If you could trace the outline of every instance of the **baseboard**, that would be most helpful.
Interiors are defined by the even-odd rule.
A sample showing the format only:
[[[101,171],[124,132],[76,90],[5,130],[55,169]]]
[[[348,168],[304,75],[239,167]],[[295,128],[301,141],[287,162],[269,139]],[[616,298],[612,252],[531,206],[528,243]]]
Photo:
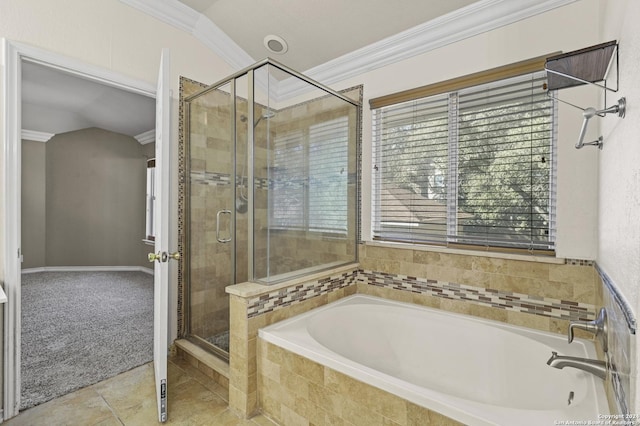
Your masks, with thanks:
[[[107,271],[111,272],[120,271],[134,271],[143,272],[152,275],[154,274],[153,269],[137,266],[52,266],[50,267],[43,267],[22,269],[22,274],[45,272],[102,272]]]

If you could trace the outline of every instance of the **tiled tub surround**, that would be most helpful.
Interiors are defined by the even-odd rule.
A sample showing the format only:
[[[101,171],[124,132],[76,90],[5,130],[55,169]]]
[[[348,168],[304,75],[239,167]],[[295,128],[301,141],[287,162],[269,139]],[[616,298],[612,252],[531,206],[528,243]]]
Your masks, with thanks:
[[[361,246],[360,264],[270,286],[246,283],[226,288],[231,297],[230,406],[241,415],[250,416],[258,410],[257,389],[256,337],[258,329],[354,293],[369,294],[395,300],[413,303],[566,335],[569,319],[579,317],[593,318],[599,303],[596,289],[597,275],[591,262],[548,260],[556,264],[478,255],[476,256],[402,249],[384,249]],[[343,277],[346,282],[354,278],[353,284],[327,286],[326,276],[331,281]],[[370,271],[375,271],[374,276],[382,278],[383,286],[376,285]],[[480,299],[480,294],[489,294],[498,303]],[[578,337],[591,338],[589,334],[577,333]],[[324,291],[316,291],[316,287],[323,287]],[[478,281],[474,284],[472,277],[477,277]]]
[[[257,341],[258,329],[321,306],[356,292],[355,277],[357,270],[357,263],[269,286],[252,283],[244,283],[227,287],[227,291],[230,295],[230,316],[231,320],[230,335],[231,350],[230,357],[229,392],[229,405],[239,415],[249,417],[258,411],[257,388]]]
[[[600,379],[573,369],[558,371],[545,364],[552,350],[571,356],[596,358],[592,341],[579,341],[569,344],[564,336],[467,316],[435,309],[357,294],[260,330],[258,357],[258,397],[264,412],[283,424],[292,411],[313,424],[324,424],[324,418],[335,418],[355,424],[412,424],[406,417],[406,403],[414,403],[469,425],[512,424],[538,426],[559,420],[580,419],[598,420],[598,414],[607,414],[608,410],[604,387]],[[339,372],[359,381],[357,388],[366,389],[366,383],[379,389],[357,391],[375,395],[389,393],[404,399],[394,403],[395,411],[385,407],[387,396],[373,397],[360,413],[371,411],[377,414],[376,418],[358,421],[351,408],[354,390],[338,394],[333,388],[334,380],[326,378]],[[285,353],[278,352],[273,356],[260,352],[266,342],[285,348]],[[305,388],[313,384],[318,395],[313,398],[304,396]],[[294,383],[295,398],[280,390],[280,386],[287,387]],[[287,350],[314,362],[302,362],[286,353]],[[569,392],[575,392],[571,405],[566,404]],[[331,406],[318,403],[323,400],[332,400]]]
[[[420,248],[411,249],[388,247],[368,243],[359,245],[360,267],[363,271],[375,271],[379,277],[389,274],[398,278],[393,282],[381,283],[379,279],[372,282],[359,280],[358,291],[378,296],[416,303],[451,311],[487,318],[540,330],[566,334],[569,318],[574,319],[584,313],[591,320],[602,303],[597,290],[600,283],[592,262],[529,256],[520,256],[483,253],[460,254],[445,251],[430,251]],[[417,282],[421,292],[415,293],[418,289],[397,290],[398,284],[405,287],[410,284],[401,280],[411,276]],[[433,281],[443,292],[438,294],[430,288]],[[480,295],[487,297],[492,301],[480,299]],[[460,288],[453,291],[457,284]]]
[[[630,392],[637,387],[631,383],[631,360],[635,359],[635,353],[631,352],[636,348],[636,320],[626,301],[621,296],[615,284],[601,267],[595,266],[602,282],[601,288],[603,304],[608,314],[608,353],[604,356],[610,367],[611,373],[607,384],[607,394],[611,407],[616,407],[616,412],[622,414],[632,414],[632,402],[636,397]]]
[[[357,277],[357,282],[372,286],[404,291],[449,300],[470,302],[482,306],[515,312],[532,314],[555,319],[590,321],[595,317],[595,305],[570,301],[499,290],[491,289],[427,279],[423,279],[401,275],[359,270]],[[368,293],[373,291],[364,290]]]
[[[283,425],[372,425],[413,425],[454,426],[463,424],[375,387],[369,385],[263,340],[258,340],[258,361],[259,365],[258,386],[260,390],[259,401],[262,412]]]

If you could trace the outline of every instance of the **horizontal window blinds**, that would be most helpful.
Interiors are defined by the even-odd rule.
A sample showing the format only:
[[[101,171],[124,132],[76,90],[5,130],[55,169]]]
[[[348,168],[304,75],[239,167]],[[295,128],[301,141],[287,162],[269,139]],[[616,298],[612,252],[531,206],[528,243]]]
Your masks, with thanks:
[[[346,116],[337,119],[310,126],[309,131],[309,229],[312,231],[346,233],[347,229],[348,151],[348,120]]]
[[[540,72],[439,95],[374,109],[374,156],[373,239],[412,242],[475,245],[548,250],[553,249],[555,233],[555,165],[554,136],[555,108],[553,99],[547,96],[543,86],[545,74]]]
[[[282,134],[275,138],[273,152],[273,166],[269,169],[271,182],[270,191],[271,211],[271,226],[276,228],[297,229],[303,229],[305,222],[305,199],[306,173],[304,136],[302,131],[295,131],[290,133]]]
[[[374,137],[375,143],[374,180],[375,205],[373,210],[374,218],[374,237],[391,240],[408,241],[429,241],[443,238],[446,234],[447,174],[448,164],[448,96],[438,96],[380,109],[374,111]]]
[[[349,126],[348,117],[342,117],[311,125],[303,130],[276,136],[274,143],[274,158],[271,170],[271,225],[275,228],[346,234],[348,201],[347,199]]]

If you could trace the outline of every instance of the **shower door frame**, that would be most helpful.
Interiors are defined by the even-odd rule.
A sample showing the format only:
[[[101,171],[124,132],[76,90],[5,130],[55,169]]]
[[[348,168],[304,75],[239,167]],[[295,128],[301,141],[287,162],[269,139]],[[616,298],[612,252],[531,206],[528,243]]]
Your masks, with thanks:
[[[181,216],[184,220],[183,227],[184,233],[180,239],[184,255],[180,264],[181,269],[182,285],[182,305],[183,319],[179,337],[183,337],[209,349],[217,356],[228,362],[229,358],[229,353],[191,332],[191,317],[190,266],[191,259],[190,252],[190,237],[191,229],[190,224],[191,211],[190,207],[191,197],[190,131],[191,101],[211,91],[229,84],[229,94],[233,107],[230,114],[231,138],[230,144],[233,152],[232,159],[233,166],[230,178],[230,186],[235,194],[237,167],[237,141],[236,118],[236,77],[229,77],[224,80],[218,82],[182,99],[184,129],[182,130],[184,163],[183,178],[183,212]],[[232,282],[226,285],[230,285],[236,283],[236,220],[235,197],[232,197],[233,205],[231,211],[231,254]],[[185,286],[185,282],[190,284]]]

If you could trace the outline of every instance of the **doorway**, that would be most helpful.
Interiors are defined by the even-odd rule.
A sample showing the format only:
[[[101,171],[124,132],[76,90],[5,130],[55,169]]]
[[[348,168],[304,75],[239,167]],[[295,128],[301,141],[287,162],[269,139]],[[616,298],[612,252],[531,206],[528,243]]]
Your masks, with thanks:
[[[92,66],[34,48],[5,40],[5,57],[7,66],[4,138],[6,155],[4,159],[5,181],[5,225],[4,246],[5,262],[5,287],[9,304],[5,305],[4,340],[5,349],[4,370],[4,419],[10,418],[17,414],[20,407],[21,361],[22,302],[21,261],[23,257],[21,230],[22,215],[21,184],[21,148],[23,118],[20,113],[23,99],[22,69],[25,64],[32,64],[57,70],[82,81],[88,81],[111,88],[123,93],[131,93],[150,99],[153,105],[156,94],[156,88],[146,83],[125,77],[107,70]],[[155,116],[150,128],[155,128]],[[144,196],[141,201],[143,207],[145,203]],[[140,235],[139,240],[143,239],[145,235]],[[144,249],[140,248],[141,256]]]

